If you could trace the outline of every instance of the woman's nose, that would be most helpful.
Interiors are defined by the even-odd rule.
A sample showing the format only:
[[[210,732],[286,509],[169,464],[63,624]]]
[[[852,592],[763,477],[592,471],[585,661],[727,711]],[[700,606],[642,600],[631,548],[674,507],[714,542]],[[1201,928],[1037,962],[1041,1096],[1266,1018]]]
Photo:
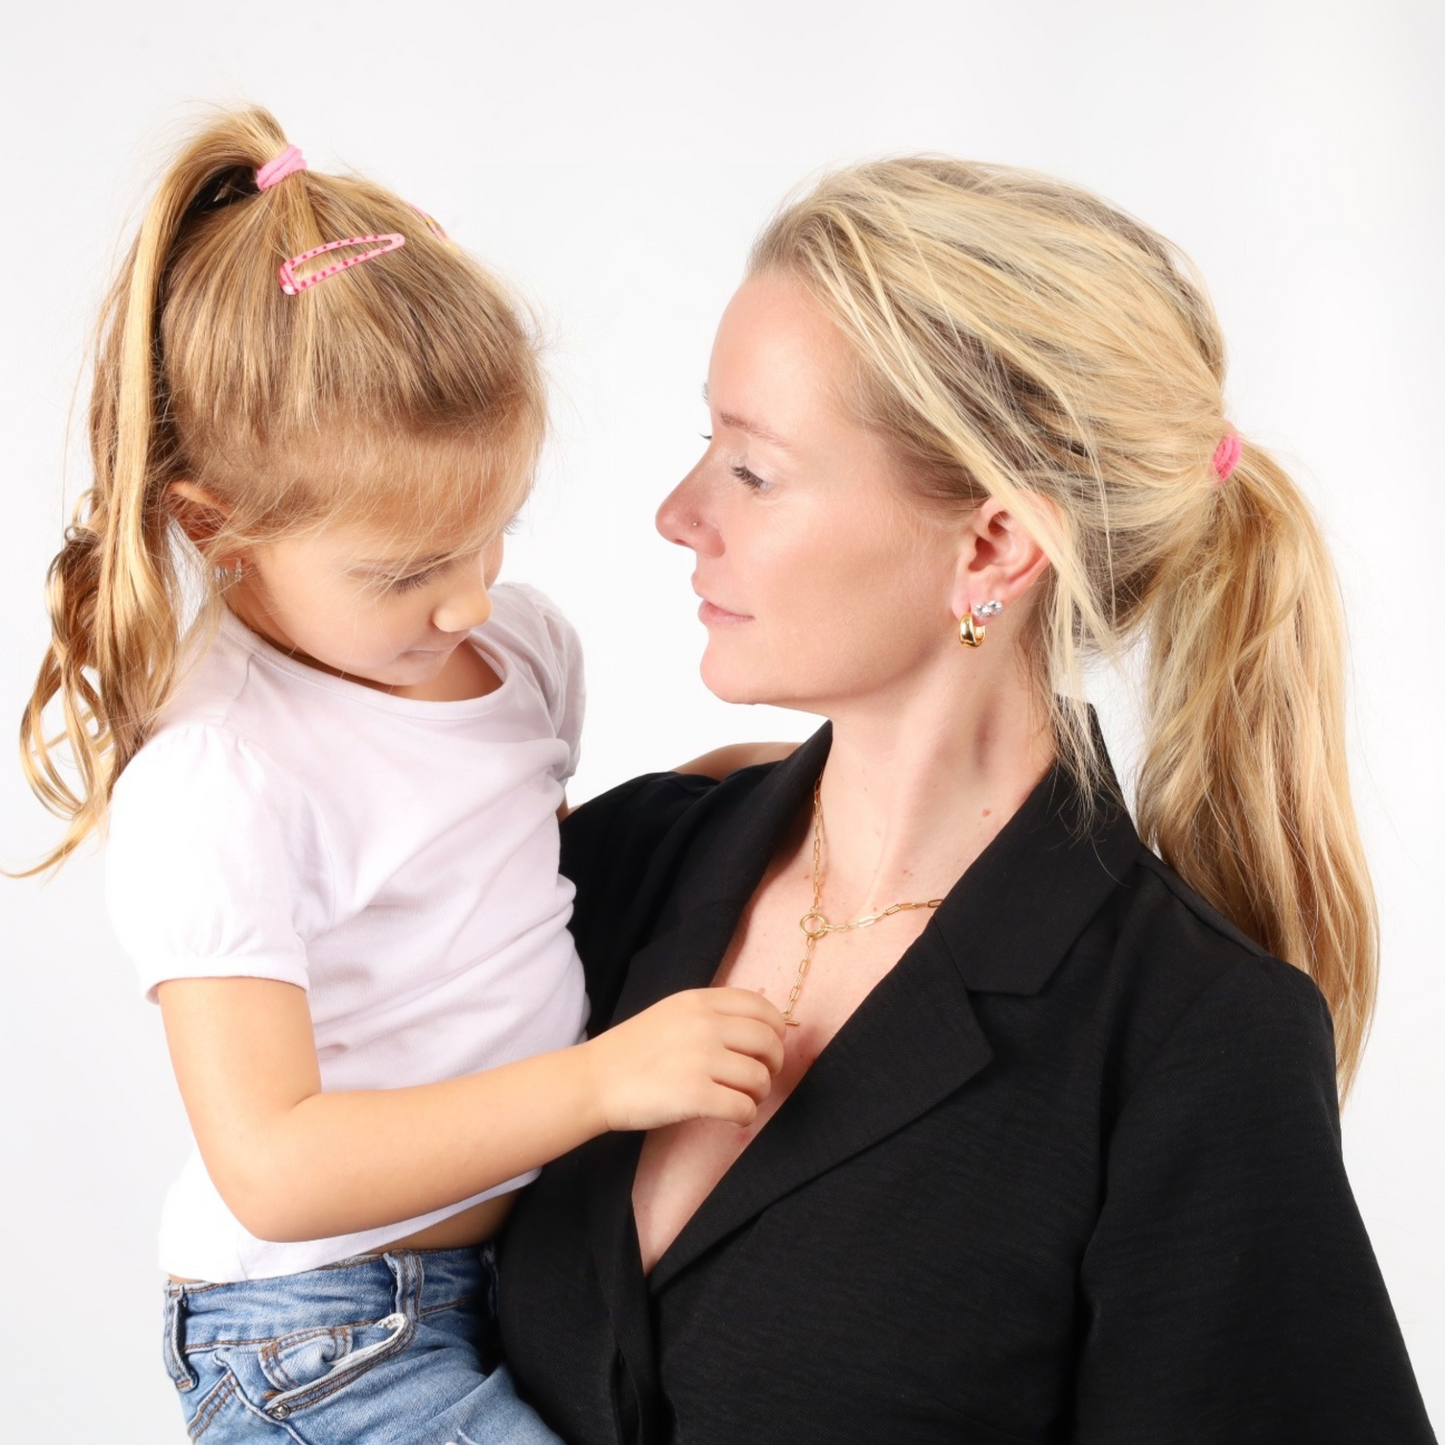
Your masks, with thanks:
[[[713,531],[706,523],[702,513],[703,490],[694,473],[690,473],[661,503],[655,517],[656,528],[666,540],[698,550]]]
[[[469,631],[488,621],[492,608],[483,561],[478,558],[457,570],[455,585],[449,589],[433,613],[431,622],[440,632],[453,633]]]

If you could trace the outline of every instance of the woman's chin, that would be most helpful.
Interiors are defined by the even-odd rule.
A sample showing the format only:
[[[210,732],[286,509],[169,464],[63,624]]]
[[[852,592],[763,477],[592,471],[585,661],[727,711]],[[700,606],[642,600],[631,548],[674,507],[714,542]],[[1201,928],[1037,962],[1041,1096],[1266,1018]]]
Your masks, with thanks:
[[[700,672],[703,683],[714,696],[724,702],[740,704],[753,704],[771,701],[767,687],[760,686],[761,680],[755,674],[740,667],[734,662],[717,656],[718,649],[710,644],[701,659]]]

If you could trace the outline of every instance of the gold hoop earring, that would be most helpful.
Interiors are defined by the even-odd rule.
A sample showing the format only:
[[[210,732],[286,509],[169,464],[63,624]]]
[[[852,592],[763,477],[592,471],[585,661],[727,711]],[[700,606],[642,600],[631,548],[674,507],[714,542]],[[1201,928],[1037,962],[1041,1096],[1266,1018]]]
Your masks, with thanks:
[[[976,623],[975,618],[991,618],[1000,614],[1003,609],[1002,604],[995,599],[990,599],[975,610],[971,606],[965,613],[959,624],[959,639],[962,644],[976,648],[982,646],[985,638],[985,627]]]

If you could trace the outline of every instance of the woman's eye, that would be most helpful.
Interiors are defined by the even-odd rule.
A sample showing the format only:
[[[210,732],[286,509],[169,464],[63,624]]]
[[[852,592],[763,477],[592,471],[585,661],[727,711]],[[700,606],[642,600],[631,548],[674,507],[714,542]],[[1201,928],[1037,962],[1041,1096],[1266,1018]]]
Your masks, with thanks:
[[[713,439],[713,435],[708,433],[699,434],[703,440],[710,443]]]
[[[764,489],[768,484],[743,464],[737,463],[730,467],[732,475],[745,485],[755,490]]]

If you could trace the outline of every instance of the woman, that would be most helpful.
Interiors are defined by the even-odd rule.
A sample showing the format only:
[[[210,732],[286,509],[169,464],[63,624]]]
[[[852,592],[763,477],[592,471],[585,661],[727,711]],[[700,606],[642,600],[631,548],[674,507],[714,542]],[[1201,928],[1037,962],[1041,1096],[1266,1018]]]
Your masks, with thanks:
[[[705,456],[660,508],[662,534],[695,550],[708,686],[728,700],[786,705],[830,719],[792,758],[713,782],[674,774],[635,780],[569,819],[563,866],[580,884],[575,924],[598,1028],[616,1023],[672,991],[711,982],[758,989],[785,1011],[785,1064],[750,1126],[703,1120],[593,1142],[550,1169],[515,1215],[503,1257],[503,1334],[522,1387],[569,1441],[1312,1442],[1433,1439],[1340,1159],[1337,1098],[1356,1068],[1374,991],[1375,917],[1343,771],[1341,627],[1329,562],[1306,506],[1278,466],[1231,430],[1222,409],[1223,349],[1209,304],[1163,239],[1089,195],[1032,175],[939,160],[900,160],[836,174],[770,224],[721,323],[707,381],[714,428]],[[1080,683],[1088,653],[1117,658],[1134,639],[1147,642],[1146,733],[1135,826],[1124,810]]]

